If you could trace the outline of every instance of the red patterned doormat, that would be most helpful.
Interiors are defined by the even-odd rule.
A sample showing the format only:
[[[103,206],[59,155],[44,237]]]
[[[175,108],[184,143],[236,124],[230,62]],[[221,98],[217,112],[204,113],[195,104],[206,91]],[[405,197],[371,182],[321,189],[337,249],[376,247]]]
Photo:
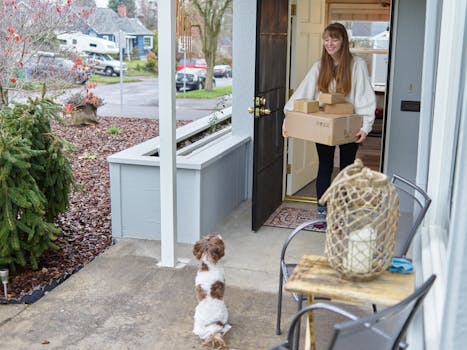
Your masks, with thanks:
[[[301,208],[296,208],[284,206],[280,206],[266,221],[264,224],[265,226],[269,226],[294,229],[295,228],[304,222],[317,219],[317,211],[315,206],[309,209]],[[305,230],[324,232],[326,228],[310,227]]]

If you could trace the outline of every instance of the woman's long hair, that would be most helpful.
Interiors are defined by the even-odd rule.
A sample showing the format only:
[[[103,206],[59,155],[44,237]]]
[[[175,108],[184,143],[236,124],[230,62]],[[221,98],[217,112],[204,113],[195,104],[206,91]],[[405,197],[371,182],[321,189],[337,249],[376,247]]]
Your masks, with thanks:
[[[349,94],[351,89],[351,71],[352,55],[349,49],[349,41],[346,29],[341,23],[332,23],[326,27],[323,33],[323,40],[327,37],[342,39],[342,45],[340,50],[337,54],[339,63],[335,77],[336,81],[336,92],[343,93],[345,96]],[[328,54],[323,44],[318,81],[318,88],[320,92],[329,92],[329,86],[334,77],[333,73],[334,67],[334,62],[332,56]]]

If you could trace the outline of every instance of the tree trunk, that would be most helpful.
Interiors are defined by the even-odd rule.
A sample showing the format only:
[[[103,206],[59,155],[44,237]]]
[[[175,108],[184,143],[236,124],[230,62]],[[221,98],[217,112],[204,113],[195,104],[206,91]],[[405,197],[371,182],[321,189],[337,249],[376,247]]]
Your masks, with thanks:
[[[75,113],[73,114],[72,119],[70,124],[75,126],[80,125],[94,125],[98,123],[97,116],[97,107],[96,107],[92,105],[88,104],[84,106],[77,109]]]

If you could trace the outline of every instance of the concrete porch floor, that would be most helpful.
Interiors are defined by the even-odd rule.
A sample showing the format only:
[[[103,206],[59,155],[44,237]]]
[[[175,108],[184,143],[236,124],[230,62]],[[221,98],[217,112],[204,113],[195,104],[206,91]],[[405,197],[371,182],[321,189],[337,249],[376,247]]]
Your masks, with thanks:
[[[32,349],[148,349],[174,350],[203,349],[200,341],[192,332],[194,310],[196,303],[194,292],[194,281],[197,263],[191,252],[192,246],[187,244],[177,244],[177,255],[182,263],[175,269],[157,267],[160,256],[160,241],[124,240],[118,242],[77,273],[32,305],[0,305],[0,348],[9,350]],[[221,261],[225,266],[226,286],[225,300],[232,328],[225,338],[229,349],[244,350],[269,349],[283,341],[291,318],[296,310],[296,305],[288,293],[284,293],[283,334],[276,337],[275,329],[279,259],[282,244],[291,230],[264,226],[257,232],[251,232],[251,202],[246,201],[214,231],[222,235],[226,243],[226,255]],[[311,232],[298,239],[290,249],[290,254],[296,259],[306,253],[322,254],[324,249],[324,234]],[[342,319],[326,314],[317,314],[317,327],[318,349],[323,349],[332,334],[332,325]]]

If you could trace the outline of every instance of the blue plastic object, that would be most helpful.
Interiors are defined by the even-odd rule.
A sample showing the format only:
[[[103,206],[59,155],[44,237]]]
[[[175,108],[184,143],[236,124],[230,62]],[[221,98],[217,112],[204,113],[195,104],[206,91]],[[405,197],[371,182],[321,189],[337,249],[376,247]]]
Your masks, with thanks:
[[[391,272],[406,274],[412,273],[413,271],[413,265],[411,261],[407,259],[403,258],[393,258],[391,264],[388,269]]]

